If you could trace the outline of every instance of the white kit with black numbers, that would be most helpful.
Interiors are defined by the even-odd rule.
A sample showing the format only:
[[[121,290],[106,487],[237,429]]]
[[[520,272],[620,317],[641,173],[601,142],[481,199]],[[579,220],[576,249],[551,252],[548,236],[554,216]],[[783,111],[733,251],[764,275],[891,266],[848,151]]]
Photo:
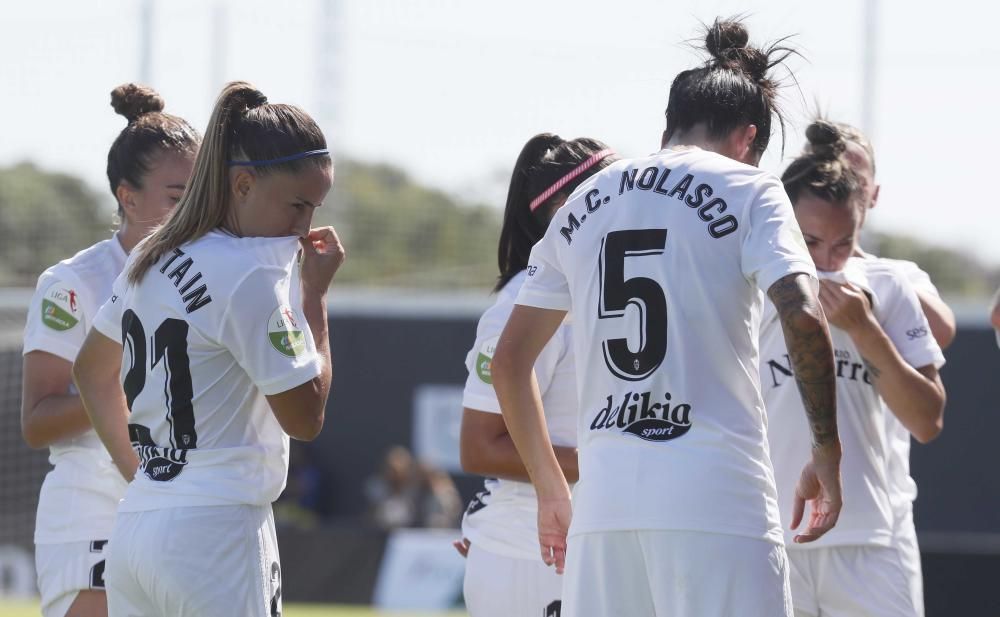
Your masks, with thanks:
[[[632,530],[683,530],[736,535],[782,543],[775,489],[767,451],[763,402],[758,375],[758,329],[762,292],[787,274],[816,274],[781,182],[772,174],[701,149],[666,150],[649,157],[616,162],[580,185],[555,216],[543,239],[534,247],[517,304],[572,311],[580,409],[578,421],[580,480],[574,490],[571,536],[599,531]]]
[[[112,299],[102,307],[94,326],[107,336],[123,344],[122,382],[130,412],[129,433],[141,466],[119,509],[130,512],[189,506],[239,505],[270,505],[284,488],[288,462],[288,440],[264,397],[291,389],[321,374],[321,361],[301,310],[301,292],[297,262],[298,238],[238,238],[219,232],[212,232],[167,254],[151,267],[138,285],[128,285],[124,274],[115,283]]]

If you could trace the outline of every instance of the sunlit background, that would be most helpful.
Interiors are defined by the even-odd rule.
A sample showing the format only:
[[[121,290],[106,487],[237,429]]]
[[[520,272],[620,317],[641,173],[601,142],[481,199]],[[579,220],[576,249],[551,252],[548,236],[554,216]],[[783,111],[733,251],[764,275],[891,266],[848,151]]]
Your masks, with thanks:
[[[995,182],[1000,39],[995,34],[1000,5],[969,0],[947,2],[626,0],[468,2],[459,0],[112,0],[3,3],[0,11],[0,342],[12,353],[0,357],[0,450],[18,449],[19,348],[24,309],[39,271],[110,234],[114,207],[105,174],[107,149],[125,122],[109,106],[109,91],[127,80],[147,83],[163,94],[167,110],[203,129],[222,84],[238,79],[251,81],[274,102],[295,103],[311,113],[325,130],[337,161],[335,188],[318,219],[336,224],[351,254],[330,296],[337,340],[336,316],[364,321],[389,314],[412,320],[402,330],[427,330],[414,319],[465,321],[421,349],[453,345],[444,375],[412,378],[452,390],[403,392],[407,430],[391,436],[453,473],[464,498],[476,483],[449,467],[448,456],[421,442],[420,429],[454,402],[476,315],[487,303],[496,272],[495,245],[510,170],[523,143],[538,131],[601,138],[626,157],[658,150],[669,83],[675,74],[700,62],[700,25],[718,16],[745,15],[753,43],[785,38],[802,53],[787,63],[783,96],[786,133],[776,135],[762,165],[777,174],[801,150],[803,128],[818,113],[863,127],[874,141],[882,193],[864,242],[881,254],[913,259],[929,271],[965,326],[985,327],[987,299],[1000,283],[1000,259]],[[45,456],[10,455],[0,488],[0,528],[11,530],[0,541],[30,549],[31,515]],[[339,525],[365,509],[339,504],[326,513]],[[366,369],[413,350],[383,348]],[[319,445],[312,453],[319,466],[332,461]]]

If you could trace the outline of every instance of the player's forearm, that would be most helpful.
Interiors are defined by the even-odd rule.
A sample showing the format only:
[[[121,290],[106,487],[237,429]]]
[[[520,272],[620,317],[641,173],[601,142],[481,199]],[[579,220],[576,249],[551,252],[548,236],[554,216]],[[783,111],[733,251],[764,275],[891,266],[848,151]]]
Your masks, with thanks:
[[[61,440],[77,437],[92,427],[90,421],[79,395],[51,395],[38,400],[30,409],[26,408],[22,409],[22,434],[25,441],[31,448],[43,448]]]
[[[940,384],[922,374],[904,360],[892,342],[877,322],[872,321],[864,327],[849,333],[865,361],[869,375],[875,387],[889,408],[916,439],[925,443],[936,437],[942,427],[945,394]]]
[[[317,351],[323,365],[321,374],[314,379],[315,402],[307,411],[311,418],[321,426],[324,418],[326,404],[332,381],[332,361],[329,338],[327,307],[324,294],[315,294],[305,291],[303,295],[303,313],[314,339]]]
[[[533,375],[531,361],[519,364],[516,358],[509,358],[500,345],[491,364],[494,386],[508,430],[528,474],[540,498],[569,496],[568,485],[551,444],[543,414],[540,397]]]
[[[941,349],[945,349],[953,342],[956,332],[956,322],[954,313],[946,303],[938,297],[922,290],[917,292],[922,311],[927,319],[933,336]]]
[[[464,471],[478,475],[522,482],[531,482],[530,475],[510,435],[504,434],[466,448],[464,444],[461,453],[462,466]],[[577,482],[579,475],[577,453],[576,448],[561,446],[552,446],[560,468],[569,483]]]
[[[769,289],[768,294],[780,317],[786,345],[809,424],[814,448],[839,445],[836,412],[836,388],[833,349],[826,321],[818,300],[806,276],[801,274],[794,274],[782,278]]]
[[[80,398],[94,429],[125,479],[131,482],[139,463],[138,458],[132,447],[128,431],[128,411],[126,401],[117,374],[112,374],[96,369],[74,365],[74,378],[80,393]]]

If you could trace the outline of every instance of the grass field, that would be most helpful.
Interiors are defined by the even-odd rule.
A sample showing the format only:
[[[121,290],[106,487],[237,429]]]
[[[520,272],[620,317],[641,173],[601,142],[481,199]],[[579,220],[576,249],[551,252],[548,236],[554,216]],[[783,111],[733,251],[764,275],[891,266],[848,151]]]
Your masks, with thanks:
[[[412,612],[382,612],[366,607],[305,604],[288,604],[284,606],[283,617],[463,617],[467,614],[463,611],[451,612],[426,613]],[[39,617],[40,613],[37,602],[19,602],[0,600],[0,617]]]

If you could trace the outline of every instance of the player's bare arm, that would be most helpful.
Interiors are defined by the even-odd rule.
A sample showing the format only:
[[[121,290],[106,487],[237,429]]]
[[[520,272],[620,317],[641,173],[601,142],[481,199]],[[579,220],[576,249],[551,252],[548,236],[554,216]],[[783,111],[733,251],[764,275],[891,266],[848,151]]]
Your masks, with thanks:
[[[925,443],[935,438],[943,428],[943,417],[946,394],[937,370],[933,365],[914,368],[905,361],[873,315],[867,297],[856,287],[823,280],[820,291],[820,298],[831,322],[849,334],[863,357],[875,387],[889,408],[918,441]]]
[[[950,346],[953,341],[957,331],[955,316],[951,308],[939,297],[919,288],[916,292],[920,303],[921,309],[927,319],[931,332],[939,346],[943,350]]]
[[[551,338],[565,317],[566,312],[516,305],[500,338],[492,363],[493,383],[507,427],[535,487],[539,505],[538,520],[539,538],[543,560],[561,573],[565,562],[566,539],[571,515],[569,488],[552,447],[543,413],[541,398],[534,374],[533,367],[543,347]]]
[[[132,481],[139,464],[138,458],[132,447],[128,431],[129,411],[120,379],[122,355],[122,346],[93,328],[88,334],[73,366],[73,377],[90,421],[116,466],[126,480]]]
[[[326,404],[332,379],[332,360],[329,345],[327,310],[325,296],[333,277],[346,257],[346,253],[335,231],[331,226],[311,230],[307,238],[300,240],[303,248],[302,273],[302,303],[304,316],[313,335],[318,353],[323,362],[323,368],[319,376],[288,391],[266,397],[282,429],[290,436],[301,441],[311,441],[318,436],[323,426]]]
[[[509,480],[524,482],[531,481],[526,467],[517,450],[502,416],[497,414],[464,407],[461,425],[460,446],[461,463],[463,470],[469,473]],[[568,482],[576,482],[579,477],[577,453],[576,448],[561,446],[553,446],[557,460]]]
[[[26,443],[33,448],[43,448],[61,440],[78,436],[88,430],[91,425],[80,397],[74,394],[68,394],[72,378],[72,363],[56,355],[37,350],[25,354],[23,361],[23,372],[21,418],[22,435]]]
[[[834,527],[842,507],[842,493],[840,471],[841,448],[837,428],[835,374],[832,344],[823,311],[806,274],[791,274],[780,279],[769,288],[768,294],[780,317],[787,348],[812,434],[812,458],[803,469],[796,491],[791,528],[796,529],[803,519],[806,502],[810,503],[811,507],[807,528],[793,539],[798,543],[814,541]]]
[[[814,447],[820,447],[839,443],[836,418],[835,373],[832,345],[824,314],[816,297],[812,290],[807,276],[803,274],[792,274],[782,278],[770,287],[768,294],[780,317],[786,344],[794,370],[796,380],[809,421]]]

